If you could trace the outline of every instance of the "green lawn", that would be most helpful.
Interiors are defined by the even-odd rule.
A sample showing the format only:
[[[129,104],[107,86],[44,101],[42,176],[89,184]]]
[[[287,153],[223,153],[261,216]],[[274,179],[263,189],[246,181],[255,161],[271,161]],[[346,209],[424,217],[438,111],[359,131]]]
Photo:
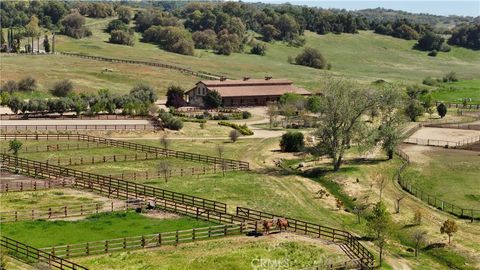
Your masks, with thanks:
[[[176,247],[164,247],[147,252],[143,251],[125,252],[106,255],[86,257],[73,259],[77,263],[92,269],[143,269],[147,270],[160,269],[239,269],[266,269],[261,263],[276,263],[277,267],[271,269],[300,269],[317,264],[337,262],[347,259],[344,254],[336,253],[327,247],[292,239],[265,237],[256,238],[238,237],[231,237],[214,240],[183,244]]]
[[[433,99],[448,102],[462,103],[464,98],[470,98],[473,100],[469,103],[480,104],[480,80],[463,80],[456,82],[442,83],[438,89],[432,92]]]
[[[25,242],[35,247],[44,247],[103,240],[131,236],[136,236],[187,229],[198,227],[205,227],[214,225],[213,223],[200,220],[196,220],[188,217],[182,217],[170,219],[161,219],[151,218],[132,212],[114,212],[93,215],[85,219],[77,221],[43,221],[45,220],[8,223],[2,224],[2,235],[8,236],[21,242]]]
[[[433,195],[450,203],[457,205],[458,207],[480,209],[480,191],[479,187],[480,163],[480,157],[477,152],[450,150],[446,152],[443,150],[435,150],[421,153],[427,157],[426,163],[412,163],[405,172],[404,177],[417,187],[421,189],[427,194]]]

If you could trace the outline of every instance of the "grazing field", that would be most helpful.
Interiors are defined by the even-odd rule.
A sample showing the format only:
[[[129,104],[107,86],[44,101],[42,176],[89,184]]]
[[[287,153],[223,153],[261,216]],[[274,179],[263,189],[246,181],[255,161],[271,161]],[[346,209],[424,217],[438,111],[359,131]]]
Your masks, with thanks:
[[[415,42],[376,34],[370,31],[362,31],[357,35],[347,34],[336,35],[330,34],[322,36],[306,31],[306,46],[318,48],[326,58],[333,66],[332,71],[320,70],[289,64],[287,60],[288,56],[295,57],[302,49],[289,46],[280,42],[269,44],[266,56],[258,56],[247,53],[228,56],[218,55],[210,51],[196,50],[195,56],[186,56],[168,52],[160,49],[156,45],[139,42],[140,35],[136,33],[137,41],[134,47],[111,44],[107,43],[109,35],[102,30],[109,21],[104,19],[98,21],[92,29],[93,33],[92,37],[78,40],[59,35],[57,47],[59,51],[75,52],[112,57],[153,61],[164,61],[197,70],[223,74],[233,78],[240,78],[246,75],[257,77],[268,75],[278,78],[287,78],[292,80],[297,84],[313,91],[320,89],[325,76],[345,76],[369,83],[379,79],[405,81],[414,79],[419,82],[427,76],[441,77],[450,71],[455,71],[461,79],[479,78],[478,73],[474,71],[480,69],[480,55],[474,51],[453,46],[451,53],[441,53],[436,57],[429,57],[426,53],[412,49]]]
[[[464,80],[456,82],[445,83],[440,86],[438,90],[432,92],[432,97],[436,100],[455,103],[462,103],[464,99],[471,99],[470,103],[476,104],[480,103],[480,80]]]
[[[27,93],[20,92],[20,96],[25,98],[42,97],[50,97],[49,91],[56,81],[64,79],[71,79],[74,85],[74,91],[78,93],[96,93],[100,89],[107,89],[116,94],[126,94],[137,84],[141,82],[150,83],[156,90],[158,95],[163,97],[169,85],[179,85],[185,87],[191,87],[198,79],[192,76],[162,68],[131,64],[111,63],[58,55],[31,56],[25,55],[18,56],[2,56],[2,64],[0,68],[1,80],[3,82],[9,80],[18,80],[28,75],[32,76],[37,79],[38,85],[38,91]],[[95,49],[90,52],[95,55]],[[107,72],[103,69],[113,70]],[[44,64],[48,61],[48,65]]]
[[[2,234],[8,237],[11,237],[21,242],[26,242],[37,248],[77,243],[118,238],[132,236],[136,236],[194,228],[195,227],[205,227],[214,225],[214,223],[194,219],[187,217],[177,217],[166,219],[148,217],[131,211],[127,212],[119,212],[96,214],[82,220],[74,221],[47,221],[43,220],[33,221],[27,221],[2,224]]]
[[[406,153],[414,157],[411,166],[407,167],[404,177],[414,185],[421,189],[426,193],[436,196],[448,202],[467,209],[480,209],[480,191],[479,187],[480,163],[480,157],[477,152],[469,151],[426,148],[415,146],[405,147]]]
[[[147,251],[139,251],[116,253],[108,255],[74,258],[75,262],[93,269],[220,269],[258,269],[268,269],[265,264],[276,265],[273,269],[299,269],[317,264],[322,265],[329,263],[341,262],[349,259],[334,245],[330,245],[293,235],[288,234],[257,238],[237,237],[231,237],[220,239],[183,244],[176,247],[169,246]]]
[[[85,192],[71,189],[52,189],[48,190],[25,192],[20,192],[4,193],[0,194],[0,211],[27,210],[48,207],[53,207],[77,204],[83,204],[98,203],[101,207],[108,199],[105,197],[99,196],[89,192]]]

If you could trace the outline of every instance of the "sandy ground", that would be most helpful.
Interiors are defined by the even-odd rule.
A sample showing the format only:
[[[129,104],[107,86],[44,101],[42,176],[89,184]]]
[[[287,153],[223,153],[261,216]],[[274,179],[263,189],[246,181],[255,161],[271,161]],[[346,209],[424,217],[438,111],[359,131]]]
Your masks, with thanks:
[[[77,120],[4,120],[0,121],[0,125],[4,126],[17,125],[106,125],[104,124],[111,125],[134,125],[132,124],[138,125],[149,124],[148,120],[82,120]]]
[[[412,135],[410,138],[426,139],[435,140],[451,141],[455,142],[459,141],[476,136],[480,136],[480,131],[474,130],[451,129],[445,128],[441,128],[423,127]]]

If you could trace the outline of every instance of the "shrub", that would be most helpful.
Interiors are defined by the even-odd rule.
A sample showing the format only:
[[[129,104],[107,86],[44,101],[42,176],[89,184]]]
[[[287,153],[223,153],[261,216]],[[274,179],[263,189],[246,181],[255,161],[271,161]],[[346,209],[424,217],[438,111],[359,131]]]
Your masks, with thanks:
[[[11,96],[8,92],[4,92],[2,91],[0,95],[0,101],[1,99],[0,104],[2,106],[6,106],[8,105],[11,98]]]
[[[440,117],[443,118],[447,113],[447,108],[445,104],[444,103],[440,103],[437,107],[437,111]]]
[[[252,114],[248,111],[242,111],[242,117],[243,119],[247,119],[251,118]]]
[[[295,62],[296,64],[315,68],[320,69],[321,69],[325,68],[327,64],[326,60],[320,52],[316,49],[310,47],[306,47],[303,52],[302,52],[295,58]]]
[[[37,86],[36,79],[31,76],[27,76],[19,81],[18,84],[18,89],[21,91],[32,91],[36,90]]]
[[[258,42],[254,44],[251,50],[251,53],[254,54],[258,55],[262,55],[262,56],[266,54],[267,46],[264,44]]]
[[[129,31],[127,30],[129,29],[128,25],[121,20],[119,19],[115,19],[117,20],[111,20],[106,29],[106,32],[110,33],[115,30]]]
[[[450,72],[443,77],[443,82],[454,82],[458,81],[458,79],[456,73],[452,71],[453,72]]]
[[[234,123],[221,121],[217,123],[219,124],[217,125],[227,126],[239,131],[242,135],[252,135],[254,134],[252,130],[249,129],[246,125],[247,124],[241,125],[236,124]]]
[[[436,57],[438,53],[437,50],[433,50],[427,54],[429,55],[427,56]]]
[[[306,106],[309,111],[313,113],[317,113],[320,111],[321,107],[321,100],[319,96],[313,95],[315,96],[312,96],[308,97],[307,101]]]
[[[411,121],[415,122],[419,116],[423,115],[424,111],[424,108],[421,103],[417,100],[411,100],[408,104],[405,110],[405,114],[411,119]]]
[[[214,90],[212,91],[208,91],[204,98],[204,105],[209,108],[217,108],[221,106],[222,102],[222,98],[218,91]]]
[[[437,83],[436,79],[435,79],[431,77],[426,77],[423,81],[422,83],[426,85],[433,86],[435,86]]]
[[[230,134],[229,132],[229,137],[232,142],[236,142],[240,136],[241,134],[240,132],[234,129],[235,130],[231,130]]]
[[[299,132],[288,132],[284,134],[283,134],[281,139],[280,146],[280,147],[283,152],[298,152],[303,150],[304,146],[304,137],[303,133]]]
[[[135,39],[133,33],[129,31],[119,30],[112,30],[110,34],[109,42],[115,44],[120,44],[124,45],[133,46],[135,42]]]
[[[73,91],[73,84],[70,80],[66,79],[65,80],[57,81],[54,85],[52,89],[49,91],[53,94],[52,95],[59,97],[64,97],[66,96]]]
[[[12,93],[16,91],[18,91],[18,83],[13,80],[9,80],[3,84],[1,88],[2,92],[5,92]]]
[[[177,117],[175,117],[170,113],[163,111],[162,110],[159,114],[159,116],[163,123],[166,128],[174,130],[179,130],[183,128],[183,123],[181,119]]]
[[[192,34],[192,37],[195,44],[195,48],[202,49],[213,49],[217,41],[217,37],[216,33],[212,30],[210,29],[206,29],[208,30],[201,31],[197,31]]]
[[[64,17],[61,22],[62,26],[62,30],[61,32],[66,35],[79,39],[88,36],[90,36],[92,33],[89,29],[84,26],[85,24],[85,18],[77,12],[74,12]]]

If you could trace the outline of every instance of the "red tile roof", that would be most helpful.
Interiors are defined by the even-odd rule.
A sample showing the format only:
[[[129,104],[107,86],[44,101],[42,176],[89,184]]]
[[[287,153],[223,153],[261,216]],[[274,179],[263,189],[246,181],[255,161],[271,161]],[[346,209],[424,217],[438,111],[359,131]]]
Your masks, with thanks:
[[[210,90],[217,90],[222,97],[234,97],[257,96],[280,96],[285,93],[295,93],[303,95],[309,95],[311,93],[304,89],[293,86],[293,81],[282,79],[272,79],[268,80],[262,79],[250,79],[248,80],[227,80],[223,81],[217,80],[207,80],[198,82],[197,84],[202,83]],[[197,89],[195,88],[191,90]]]

